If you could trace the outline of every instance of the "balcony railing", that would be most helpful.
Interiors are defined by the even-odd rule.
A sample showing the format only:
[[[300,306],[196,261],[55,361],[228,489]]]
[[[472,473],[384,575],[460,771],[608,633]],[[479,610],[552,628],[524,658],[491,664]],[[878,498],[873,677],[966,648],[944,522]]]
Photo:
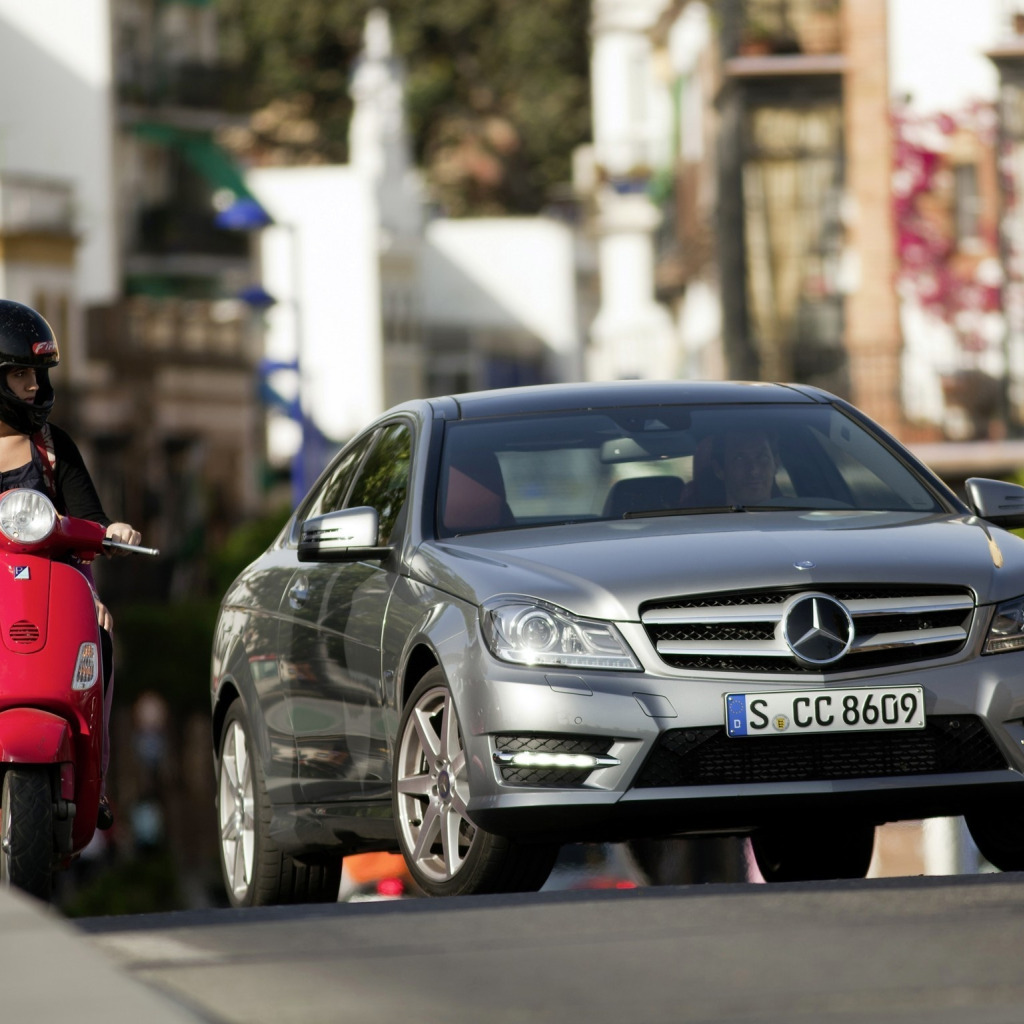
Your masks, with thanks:
[[[138,62],[122,68],[118,80],[118,98],[123,103],[145,106],[169,106],[240,113],[246,111],[246,95],[243,79],[239,71],[233,67],[190,62],[162,66],[158,63]]]
[[[248,326],[248,315],[244,304],[231,300],[193,300],[136,296],[116,304],[90,309],[87,334],[89,355],[91,359],[116,361],[121,365],[155,367],[162,365],[250,369],[256,365],[255,340]]]
[[[842,44],[840,0],[746,0],[738,10],[737,54],[741,56],[760,56],[772,54],[791,55],[800,54],[817,56],[842,52]]]
[[[183,201],[153,205],[142,208],[136,215],[133,252],[154,256],[197,254],[242,259],[248,256],[248,239],[243,233],[226,231],[216,226],[212,209],[185,205]]]

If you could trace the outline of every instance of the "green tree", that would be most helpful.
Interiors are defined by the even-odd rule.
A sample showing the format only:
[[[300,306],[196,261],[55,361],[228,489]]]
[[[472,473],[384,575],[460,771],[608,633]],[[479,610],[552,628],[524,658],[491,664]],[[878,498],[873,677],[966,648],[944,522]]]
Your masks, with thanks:
[[[536,212],[556,188],[569,180],[571,152],[589,137],[589,0],[390,0],[384,5],[365,0],[218,0],[225,57],[240,67],[257,113],[247,131],[230,134],[227,142],[251,162],[300,163],[344,162],[347,158],[347,132],[351,109],[349,74],[361,48],[365,15],[372,6],[384,6],[390,15],[395,48],[407,68],[407,117],[418,163],[424,167],[435,200],[451,215]]]

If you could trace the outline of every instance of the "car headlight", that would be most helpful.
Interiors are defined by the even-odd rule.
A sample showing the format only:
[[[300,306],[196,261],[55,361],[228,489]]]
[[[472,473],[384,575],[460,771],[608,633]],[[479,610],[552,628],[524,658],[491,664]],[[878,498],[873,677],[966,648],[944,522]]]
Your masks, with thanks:
[[[21,544],[31,544],[45,540],[53,530],[57,519],[55,509],[51,501],[41,492],[28,489],[17,489],[7,492],[0,500],[0,531],[10,541]]]
[[[502,599],[485,605],[482,611],[483,632],[492,654],[502,660],[522,665],[641,671],[641,666],[616,628],[609,623],[580,618],[544,602]]]
[[[984,646],[984,653],[989,654],[1024,649],[1024,595],[1004,602],[997,606]]]

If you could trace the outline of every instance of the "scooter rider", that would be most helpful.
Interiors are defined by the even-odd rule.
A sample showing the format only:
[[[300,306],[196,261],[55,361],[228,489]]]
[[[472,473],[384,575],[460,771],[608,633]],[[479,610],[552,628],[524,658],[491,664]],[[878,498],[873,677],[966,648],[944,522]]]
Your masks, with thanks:
[[[58,341],[46,320],[36,310],[12,300],[0,299],[0,493],[14,487],[33,488],[50,496],[59,512],[105,525],[107,537],[126,544],[139,545],[142,535],[127,523],[112,522],[105,512],[78,447],[67,433],[47,420],[55,398],[48,372],[59,364]],[[95,599],[102,644],[105,673],[102,768],[104,784],[109,760],[109,719],[112,700],[111,644],[112,617],[97,595]],[[103,829],[111,827],[113,818],[107,796],[101,793],[97,827]],[[78,567],[93,582],[87,564]]]

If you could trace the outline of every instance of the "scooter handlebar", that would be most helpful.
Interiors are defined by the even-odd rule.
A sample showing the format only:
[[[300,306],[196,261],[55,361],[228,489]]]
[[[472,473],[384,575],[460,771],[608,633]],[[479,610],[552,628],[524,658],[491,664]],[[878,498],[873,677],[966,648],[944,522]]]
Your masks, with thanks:
[[[140,545],[134,545],[112,540],[108,538],[103,540],[102,545],[105,550],[117,550],[137,554],[151,556],[159,556],[160,552],[159,549],[144,547]]]

